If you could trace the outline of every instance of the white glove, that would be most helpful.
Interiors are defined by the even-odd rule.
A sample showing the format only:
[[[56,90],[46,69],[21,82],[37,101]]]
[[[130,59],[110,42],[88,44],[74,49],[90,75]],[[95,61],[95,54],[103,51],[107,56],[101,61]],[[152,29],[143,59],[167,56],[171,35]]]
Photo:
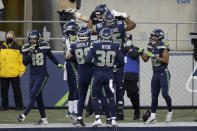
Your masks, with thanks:
[[[126,13],[121,13],[120,17],[121,16],[124,18],[129,18],[129,15]]]
[[[79,19],[81,19],[79,18],[83,15],[79,12],[74,12],[74,16]]]
[[[78,10],[71,8],[70,8],[65,11],[73,14],[74,14],[75,17],[79,19],[81,17],[81,13],[79,12],[76,11]]]
[[[121,14],[121,13],[114,10],[111,11],[112,15],[116,16],[120,16]]]
[[[124,18],[129,18],[129,15],[126,13],[116,12],[118,11],[112,10],[111,13],[115,16],[120,16]]]

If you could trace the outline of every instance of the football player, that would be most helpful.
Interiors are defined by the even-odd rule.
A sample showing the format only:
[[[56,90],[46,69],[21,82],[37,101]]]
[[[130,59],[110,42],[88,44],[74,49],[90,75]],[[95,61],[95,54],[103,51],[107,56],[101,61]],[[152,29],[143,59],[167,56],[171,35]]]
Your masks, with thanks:
[[[66,53],[66,59],[68,60],[72,58],[76,58],[78,65],[78,71],[79,77],[78,86],[79,96],[78,109],[79,111],[77,117],[77,126],[85,126],[85,125],[82,118],[83,110],[86,97],[87,91],[91,81],[93,69],[90,65],[85,64],[85,58],[87,55],[90,49],[90,47],[89,47],[91,42],[90,37],[90,31],[88,27],[84,26],[83,26],[79,29],[78,33],[78,37],[79,41],[78,41],[74,44],[72,44]]]
[[[99,36],[99,42],[95,43],[92,44],[90,48],[91,48],[89,53],[85,60],[87,64],[88,63],[91,63],[94,59],[94,69],[93,78],[92,97],[92,104],[95,115],[96,120],[95,121],[92,125],[92,127],[96,127],[101,125],[102,124],[99,113],[99,108],[98,101],[99,93],[102,89],[104,87],[109,102],[110,108],[111,118],[113,119],[107,119],[106,122],[107,126],[112,125],[110,126],[116,127],[117,125],[116,120],[115,122],[116,116],[116,106],[114,98],[114,93],[113,80],[114,76],[113,69],[115,63],[118,63],[118,66],[123,66],[123,57],[120,51],[120,45],[117,43],[113,43],[112,40],[112,33],[110,29],[108,28],[104,28],[100,31]]]
[[[136,25],[133,21],[128,18],[122,19],[124,20],[120,19],[121,20],[116,19],[114,15],[112,14],[110,10],[107,10],[104,14],[103,18],[104,22],[103,23],[99,23],[95,25],[94,30],[91,31],[95,34],[96,33],[98,34],[102,29],[107,27],[108,28],[112,31],[113,37],[112,35],[113,41],[114,42],[116,42],[120,44],[121,51],[123,54],[123,46],[125,34],[125,32],[130,30],[134,29]],[[116,94],[117,112],[117,119],[120,120],[124,120],[124,116],[123,109],[124,103],[123,99],[125,90],[124,90],[122,82],[123,81],[124,67],[124,66],[117,70],[116,67],[116,65],[119,63],[115,63],[115,73],[114,71],[115,76],[114,81],[116,85]]]
[[[69,89],[68,104],[69,104],[68,108],[68,112],[66,116],[67,117],[74,123],[72,124],[76,124],[76,122],[75,116],[76,116],[78,112],[78,102],[79,98],[78,89],[78,72],[77,70],[78,66],[77,62],[75,58],[71,58],[73,59],[66,60],[65,65],[66,66],[67,80]],[[63,44],[65,55],[66,53],[66,52],[70,47],[72,45],[76,42],[77,42],[77,36],[78,26],[74,21],[70,21],[65,24],[64,23],[63,30]]]
[[[21,122],[25,120],[25,118],[33,107],[36,101],[37,103],[41,118],[39,122],[38,120],[38,124],[43,125],[48,124],[44,106],[42,94],[42,90],[49,76],[47,70],[46,60],[48,55],[48,57],[53,63],[57,65],[57,67],[61,69],[62,70],[64,69],[63,65],[59,64],[59,63],[50,50],[51,49],[49,43],[48,43],[44,41],[41,42],[40,39],[41,35],[39,31],[35,30],[29,34],[28,41],[29,43],[24,45],[23,50],[22,48],[23,58],[23,62],[25,65],[26,66],[30,64],[30,99],[28,104],[25,110],[22,114],[17,117],[18,121]]]
[[[164,36],[164,32],[160,29],[157,29],[153,30],[150,36],[150,41],[148,44],[148,50],[146,53],[142,55],[142,59],[146,62],[151,58],[152,64],[153,74],[151,82],[151,93],[152,97],[151,110],[151,115],[149,118],[145,123],[152,123],[156,122],[156,110],[158,106],[158,97],[161,89],[162,91],[162,95],[166,102],[168,109],[167,117],[166,118],[166,122],[170,122],[172,118],[173,113],[172,106],[172,101],[170,95],[169,97],[170,79],[170,73],[168,69],[169,55],[168,53],[169,51],[168,43],[163,42]]]

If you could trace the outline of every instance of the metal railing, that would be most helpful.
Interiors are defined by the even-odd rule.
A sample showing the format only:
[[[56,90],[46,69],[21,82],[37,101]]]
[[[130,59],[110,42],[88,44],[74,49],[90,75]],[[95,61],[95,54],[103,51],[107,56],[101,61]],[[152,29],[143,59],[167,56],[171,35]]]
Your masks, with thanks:
[[[134,37],[134,41],[143,42],[148,40],[149,33],[151,29],[155,29],[153,28],[150,29],[151,26],[150,25],[152,25],[152,27],[155,27],[155,25],[163,26],[168,27],[169,25],[169,28],[165,29],[165,33],[166,32],[171,35],[172,33],[171,29],[172,30],[175,30],[175,35],[173,32],[173,37],[167,38],[168,41],[175,42],[175,49],[177,52],[178,48],[178,43],[183,42],[189,42],[190,40],[189,36],[189,32],[195,32],[197,30],[197,22],[136,22],[137,26],[137,27],[145,25],[149,25],[145,28],[144,29],[143,33],[146,34],[146,38],[141,38],[144,36],[140,36],[136,33],[141,32],[143,32],[137,29],[139,28],[135,28],[135,29],[131,31],[135,33],[132,33],[139,37]],[[37,24],[35,23],[42,24],[52,24],[61,23],[65,23],[68,21],[0,21],[0,23],[26,23]],[[184,31],[188,31],[190,29],[194,29],[188,32],[180,32],[182,31],[181,29],[179,33],[179,29],[182,27],[178,27],[181,25],[187,25],[186,30]],[[62,38],[63,37],[59,35],[59,36],[47,38],[50,40],[61,40]],[[185,34],[183,33],[188,34],[188,37],[182,38],[184,39],[180,38],[179,39],[179,35]],[[25,36],[23,37],[17,37],[17,40],[25,40]],[[77,21],[77,23],[82,24],[84,24],[85,23],[81,21]],[[54,33],[52,32],[51,32],[52,34]],[[170,28],[171,27],[173,28]],[[195,28],[192,28],[193,27]],[[196,28],[196,30],[195,29]]]

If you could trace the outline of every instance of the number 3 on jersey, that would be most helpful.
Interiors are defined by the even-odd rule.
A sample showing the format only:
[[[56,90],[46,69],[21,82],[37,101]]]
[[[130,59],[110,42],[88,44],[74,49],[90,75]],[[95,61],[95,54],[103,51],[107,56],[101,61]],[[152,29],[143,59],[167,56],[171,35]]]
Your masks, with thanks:
[[[117,54],[113,51],[106,51],[106,52],[102,50],[98,50],[97,49],[96,54],[101,56],[98,57],[99,62],[97,62],[97,66],[103,66],[112,67],[114,64],[115,59],[116,55]]]

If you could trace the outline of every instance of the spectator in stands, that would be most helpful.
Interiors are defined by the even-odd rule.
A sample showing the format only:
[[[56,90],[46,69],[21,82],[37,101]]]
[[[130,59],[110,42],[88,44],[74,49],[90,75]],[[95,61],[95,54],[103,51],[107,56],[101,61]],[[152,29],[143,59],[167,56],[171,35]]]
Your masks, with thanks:
[[[22,110],[23,108],[23,103],[21,90],[20,85],[20,77],[22,77],[26,69],[22,61],[21,46],[17,44],[14,32],[13,31],[9,31],[6,35],[6,41],[4,42],[3,43],[0,48],[0,70],[1,84],[1,88],[2,104],[3,110],[7,110],[8,108],[8,91],[10,83],[10,82],[12,83],[12,87],[14,92],[14,97],[17,111],[18,110]]]
[[[4,10],[4,5],[2,1],[3,0],[0,0],[0,21],[1,21],[3,16]]]
[[[59,17],[60,21],[66,21],[75,20],[75,19],[74,15],[68,10],[72,8],[73,9],[78,9],[80,8],[81,0],[59,0],[58,3],[58,10],[57,12],[59,13]],[[63,32],[63,25],[66,23],[60,23],[61,29]]]
[[[132,44],[132,35],[127,33],[125,36],[125,40],[126,42],[124,44],[125,60],[125,64],[124,83],[124,88],[126,89],[127,95],[131,102],[133,106],[134,110],[134,115],[133,120],[139,120],[140,118],[140,110],[139,93],[139,89],[138,85],[139,77],[139,57],[143,50],[136,47]]]

